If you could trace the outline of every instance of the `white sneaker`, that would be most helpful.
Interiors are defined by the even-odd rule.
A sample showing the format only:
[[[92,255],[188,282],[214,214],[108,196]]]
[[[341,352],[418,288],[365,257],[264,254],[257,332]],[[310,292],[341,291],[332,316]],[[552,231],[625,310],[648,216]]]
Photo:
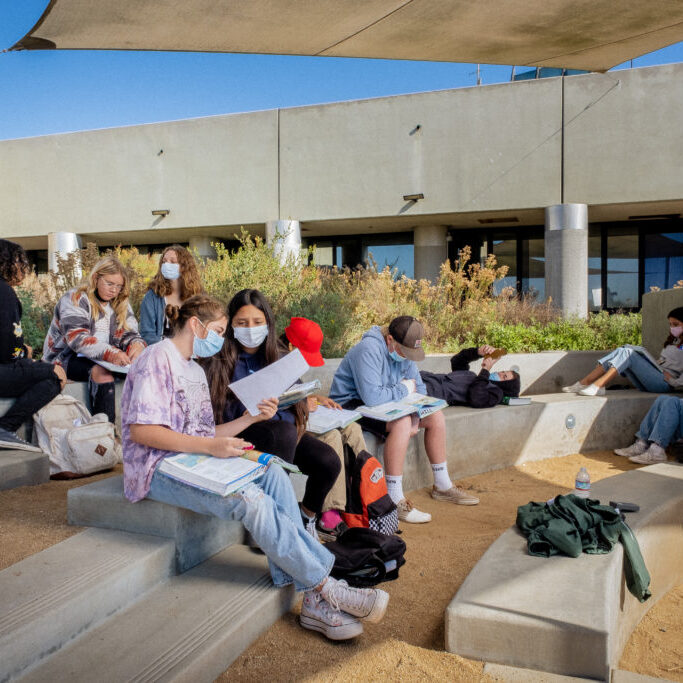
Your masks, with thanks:
[[[642,439],[638,438],[633,444],[625,448],[614,449],[614,454],[625,457],[631,457],[642,454],[647,450],[649,446],[648,442]]]
[[[562,392],[567,393],[578,393],[582,389],[587,387],[578,381],[573,384],[562,388]]]
[[[320,591],[311,590],[304,593],[300,617],[300,623],[303,628],[320,632],[332,640],[346,640],[362,634],[363,626],[359,619],[335,608],[322,597]]]
[[[387,607],[389,599],[388,593],[379,589],[350,587],[346,581],[328,577],[320,592],[325,600],[333,607],[370,623],[378,623],[383,617]]]
[[[594,384],[590,384],[577,392],[579,395],[586,396],[603,396],[606,392],[604,387],[600,387]]]
[[[306,515],[301,509],[300,511],[301,515],[302,523],[306,532],[314,538],[315,540],[320,541],[316,528],[316,517],[311,518]]]
[[[399,519],[404,522],[417,524],[430,522],[432,518],[430,513],[420,511],[416,508],[413,505],[410,501],[404,498],[397,504],[397,508]]]
[[[653,442],[646,451],[641,454],[629,458],[630,461],[636,463],[646,465],[654,464],[667,461],[666,450],[659,445]]]

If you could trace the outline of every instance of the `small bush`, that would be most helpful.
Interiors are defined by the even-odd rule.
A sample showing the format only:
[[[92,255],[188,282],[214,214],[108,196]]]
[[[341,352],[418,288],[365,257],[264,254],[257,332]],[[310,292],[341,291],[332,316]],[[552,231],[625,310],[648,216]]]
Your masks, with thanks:
[[[230,252],[220,243],[215,245],[217,258],[209,260],[198,259],[198,265],[206,291],[227,303],[236,292],[244,288],[261,289],[272,304],[279,331],[283,330],[291,316],[303,316],[318,321],[325,334],[323,356],[340,357],[373,325],[386,326],[394,316],[409,314],[421,320],[426,330],[425,346],[428,352],[454,352],[464,347],[489,343],[515,352],[608,349],[627,343],[640,344],[642,322],[640,314],[591,314],[587,320],[563,319],[550,302],[539,303],[532,297],[518,297],[514,290],[507,288],[498,296],[493,296],[493,284],[507,275],[507,268],[498,266],[492,254],[483,264],[471,263],[470,248],[462,249],[455,264],[443,263],[437,283],[400,277],[388,267],[380,270],[372,260],[365,268],[327,269],[306,265],[306,255],[281,263],[272,246],[242,230],[239,248]],[[18,292],[24,306],[24,326],[28,342],[37,349],[41,347],[56,301],[68,289],[76,285],[76,266],[81,263],[84,277],[100,255],[95,245],[89,245],[79,254],[58,261],[58,273],[28,277]],[[113,252],[128,269],[131,277],[131,302],[136,314],[149,282],[158,268],[158,257],[139,253],[138,249],[117,247]]]

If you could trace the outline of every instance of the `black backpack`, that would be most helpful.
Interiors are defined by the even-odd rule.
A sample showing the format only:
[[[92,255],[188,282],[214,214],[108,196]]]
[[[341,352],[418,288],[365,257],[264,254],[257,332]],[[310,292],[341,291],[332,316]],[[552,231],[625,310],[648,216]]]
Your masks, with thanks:
[[[368,528],[352,527],[341,534],[336,541],[325,544],[325,548],[334,554],[335,560],[331,573],[334,578],[346,580],[349,585],[359,587],[371,587],[381,582],[398,579],[399,569],[405,563],[404,554],[407,546],[402,539],[395,535],[387,535]]]

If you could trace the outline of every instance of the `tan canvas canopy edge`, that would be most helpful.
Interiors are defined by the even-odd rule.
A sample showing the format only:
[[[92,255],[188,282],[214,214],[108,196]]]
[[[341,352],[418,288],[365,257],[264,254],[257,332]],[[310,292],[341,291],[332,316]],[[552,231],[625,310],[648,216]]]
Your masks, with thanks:
[[[115,0],[52,0],[32,30],[13,46],[12,50],[59,49],[136,50],[221,52],[375,58],[562,67],[601,71],[638,56],[683,40],[683,2],[679,0],[515,0]]]

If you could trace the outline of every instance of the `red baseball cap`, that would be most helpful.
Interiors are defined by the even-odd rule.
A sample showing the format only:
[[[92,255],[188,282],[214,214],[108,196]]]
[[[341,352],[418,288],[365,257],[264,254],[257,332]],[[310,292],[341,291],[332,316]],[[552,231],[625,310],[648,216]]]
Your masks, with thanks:
[[[314,321],[300,317],[292,317],[290,325],[285,328],[285,334],[292,345],[300,350],[308,364],[313,367],[324,366],[324,360],[320,352],[323,340],[323,332],[319,325]]]

